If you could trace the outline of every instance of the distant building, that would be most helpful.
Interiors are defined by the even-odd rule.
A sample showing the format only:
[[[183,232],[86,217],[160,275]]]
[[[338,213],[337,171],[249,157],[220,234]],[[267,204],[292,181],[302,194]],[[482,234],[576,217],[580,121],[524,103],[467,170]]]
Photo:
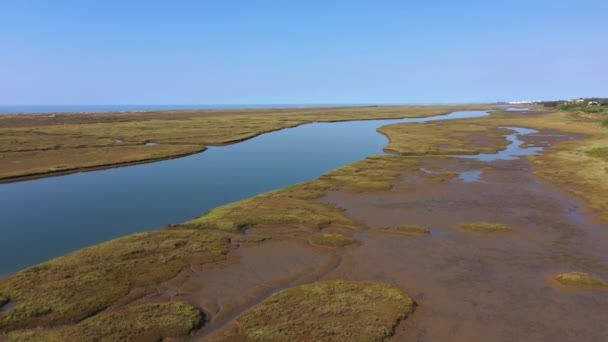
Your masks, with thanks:
[[[573,103],[575,104],[582,103],[586,100],[582,98],[577,98],[579,99],[572,99],[567,101],[567,103]]]
[[[592,101],[588,102],[587,106],[599,106],[599,102],[595,101]]]

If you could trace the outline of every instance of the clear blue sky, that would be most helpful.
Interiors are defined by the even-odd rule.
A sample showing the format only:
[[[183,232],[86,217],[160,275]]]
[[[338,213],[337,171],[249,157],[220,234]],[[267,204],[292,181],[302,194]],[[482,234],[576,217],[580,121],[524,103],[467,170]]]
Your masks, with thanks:
[[[163,104],[318,103],[427,103],[608,96],[608,1],[517,0],[501,1],[296,1],[217,1],[53,0],[0,0],[0,105],[25,104]]]

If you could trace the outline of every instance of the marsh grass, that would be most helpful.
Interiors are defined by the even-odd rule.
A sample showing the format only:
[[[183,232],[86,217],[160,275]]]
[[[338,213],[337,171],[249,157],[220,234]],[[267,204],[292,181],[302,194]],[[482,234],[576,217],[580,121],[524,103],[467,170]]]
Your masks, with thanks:
[[[259,224],[268,225],[291,224],[318,229],[331,225],[336,225],[355,228],[358,224],[342,215],[341,211],[333,206],[288,196],[284,191],[276,191],[226,205],[212,210],[206,214],[184,224],[194,227],[205,229],[215,229],[236,232]]]
[[[440,121],[421,123],[408,123],[394,124],[381,127],[377,130],[388,137],[390,142],[384,149],[388,151],[404,155],[464,155],[486,153],[494,153],[505,148],[508,144],[503,131],[492,125],[472,125],[469,120],[451,120],[444,122]]]
[[[74,325],[60,327],[41,330],[35,330],[17,331],[9,333],[8,337],[10,341],[39,341],[44,342],[77,341],[159,341],[167,338],[184,336],[201,324],[202,317],[200,311],[192,305],[182,302],[172,302],[168,303],[152,303],[133,306],[110,312],[103,312]]]
[[[608,283],[600,279],[594,277],[588,274],[580,272],[571,272],[569,273],[564,273],[558,274],[555,278],[560,284],[568,286],[593,287],[608,287]]]
[[[327,191],[346,190],[383,190],[390,189],[392,181],[400,176],[399,170],[418,165],[419,160],[405,157],[380,155],[370,157],[337,169],[322,176],[317,180],[288,187],[216,208],[197,218],[184,224],[188,226],[205,229],[213,229],[236,232],[257,225],[284,225],[291,224],[318,230],[331,225],[354,229],[359,228],[360,224],[344,216],[342,209],[313,200],[323,197]]]
[[[608,147],[598,147],[589,150],[586,152],[588,155],[602,159],[606,161],[608,161]]]
[[[251,341],[380,341],[393,334],[394,328],[400,320],[411,314],[415,309],[415,302],[397,288],[386,284],[366,282],[350,282],[338,281],[327,281],[300,286],[276,293],[238,318],[241,329],[242,340]]]
[[[404,235],[413,236],[424,236],[430,234],[430,230],[427,228],[415,225],[403,225],[395,227],[384,227],[376,229],[381,232],[388,233]]]
[[[20,328],[39,326],[49,326],[75,323],[97,313],[128,293],[131,288],[154,284],[172,277],[190,263],[201,264],[223,260],[228,250],[228,239],[204,231],[188,230],[163,230],[152,232],[135,234],[83,249],[26,269],[0,281],[0,293],[16,304],[14,308],[0,313],[0,332]]]
[[[468,223],[458,224],[459,228],[465,231],[481,233],[499,233],[510,232],[513,230],[510,226],[502,224],[489,222],[472,222]]]
[[[312,236],[310,240],[313,244],[324,246],[335,247],[342,247],[353,244],[355,241],[354,239],[338,234],[330,234],[324,233],[322,234],[317,234]]]
[[[282,109],[178,111],[167,111],[131,113],[59,114],[53,117],[46,115],[1,115],[0,120],[0,179],[14,177],[57,172],[82,168],[109,167],[114,164],[149,161],[179,156],[204,150],[205,146],[226,144],[251,138],[263,133],[313,122],[325,122],[431,116],[459,110],[484,109],[480,106],[382,106],[378,107],[354,107]],[[145,141],[154,141],[160,144],[152,148],[144,146]],[[116,143],[117,138],[123,142]]]

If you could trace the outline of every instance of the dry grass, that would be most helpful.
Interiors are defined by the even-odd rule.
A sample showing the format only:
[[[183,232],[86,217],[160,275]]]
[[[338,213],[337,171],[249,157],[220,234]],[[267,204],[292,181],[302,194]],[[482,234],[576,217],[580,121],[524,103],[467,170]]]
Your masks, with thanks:
[[[129,307],[110,312],[104,312],[84,320],[78,324],[42,330],[35,330],[17,331],[9,333],[8,337],[10,341],[35,341],[48,342],[83,341],[158,341],[173,337],[180,337],[186,335],[200,324],[202,319],[200,311],[192,305],[181,302],[171,302],[169,303],[152,303]]]
[[[0,332],[19,328],[76,323],[104,309],[128,293],[131,288],[150,285],[171,278],[190,263],[201,264],[222,260],[228,251],[228,239],[202,231],[188,230],[163,230],[154,232],[135,234],[83,249],[24,270],[0,281],[0,294],[17,304],[14,308],[0,313]]]
[[[387,118],[419,117],[443,114],[458,110],[482,109],[481,106],[388,106],[384,107],[358,107],[240,110],[172,111],[137,113],[58,114],[53,117],[49,115],[0,115],[0,180],[13,177],[64,172],[81,168],[106,167],[116,164],[147,161],[173,157],[204,150],[206,145],[224,144],[247,139],[266,132],[313,122],[325,122]],[[144,146],[145,141],[159,142],[157,146]]]
[[[338,234],[329,234],[325,233],[323,234],[317,234],[312,236],[310,240],[313,244],[324,246],[335,247],[342,247],[353,244],[355,241],[354,239]]]
[[[430,230],[427,228],[415,225],[401,225],[403,226],[391,227],[384,227],[376,229],[381,232],[397,234],[403,235],[414,236],[424,236],[430,234]]]
[[[414,301],[395,287],[385,284],[365,282],[326,281],[296,287],[275,294],[237,319],[242,329],[241,334],[242,340],[251,341],[380,341],[392,334],[397,323],[412,313],[416,307]]]
[[[494,153],[507,147],[508,142],[504,137],[505,132],[492,125],[481,125],[469,123],[472,120],[452,120],[444,122],[440,121],[422,123],[408,123],[383,126],[378,131],[388,137],[390,142],[383,150],[396,153],[404,155],[442,155]]]
[[[511,232],[513,229],[509,226],[503,224],[487,222],[473,222],[460,224],[457,227],[465,231],[480,233],[496,233]]]
[[[564,273],[558,274],[555,278],[560,284],[568,286],[587,287],[608,287],[608,283],[600,279],[594,277],[588,274],[579,272],[571,272],[569,273]]]

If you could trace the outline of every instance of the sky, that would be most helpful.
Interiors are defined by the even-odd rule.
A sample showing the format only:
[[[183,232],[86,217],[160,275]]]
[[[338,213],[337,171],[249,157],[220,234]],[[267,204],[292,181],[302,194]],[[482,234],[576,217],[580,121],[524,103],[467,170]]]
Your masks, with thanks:
[[[223,104],[351,104],[484,102],[608,96],[608,0],[451,1],[416,0],[404,1],[315,1],[219,0],[215,1],[55,0],[0,0],[0,105]]]

